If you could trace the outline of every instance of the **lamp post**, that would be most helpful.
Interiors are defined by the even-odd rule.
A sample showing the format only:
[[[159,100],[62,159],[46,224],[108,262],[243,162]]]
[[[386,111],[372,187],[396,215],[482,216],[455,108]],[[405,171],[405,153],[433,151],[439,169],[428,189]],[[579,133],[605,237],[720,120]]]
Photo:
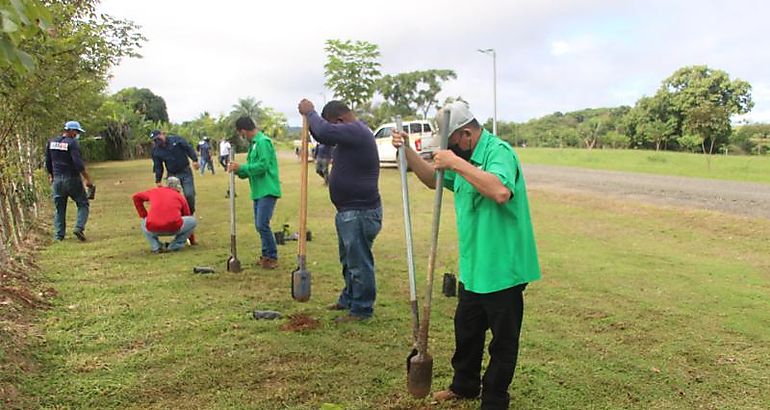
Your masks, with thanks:
[[[496,53],[494,49],[490,48],[486,49],[478,49],[478,51],[484,54],[491,55],[493,60],[493,134],[497,136],[497,109],[496,86]]]

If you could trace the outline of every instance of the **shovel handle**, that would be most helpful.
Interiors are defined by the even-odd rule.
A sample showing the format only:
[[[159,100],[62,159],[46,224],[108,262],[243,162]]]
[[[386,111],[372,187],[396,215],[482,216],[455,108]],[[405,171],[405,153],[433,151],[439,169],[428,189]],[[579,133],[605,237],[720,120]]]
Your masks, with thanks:
[[[236,236],[235,203],[235,176],[234,172],[230,172],[229,179],[229,196],[230,218],[231,247],[231,256],[237,260],[237,255],[236,244],[235,240]],[[235,158],[234,147],[231,147],[229,155],[229,162],[233,163]]]
[[[300,194],[299,237],[298,242],[298,254],[303,261],[306,254],[307,207],[308,166],[309,127],[307,117],[303,115],[303,121],[301,135],[301,153],[300,151],[301,163]]]
[[[432,298],[432,292],[437,253],[441,209],[443,192],[444,170],[437,170],[435,177],[435,192],[433,212],[431,243],[428,265],[426,295],[420,325],[420,331],[418,341],[418,351],[422,354],[427,354],[427,348]],[[449,134],[448,131],[450,116],[449,110],[444,109],[442,112],[440,128],[441,132],[440,139],[440,149],[443,150],[447,148]]]
[[[403,209],[405,228],[406,249],[410,291],[410,301],[416,301],[416,280],[414,259],[413,246],[412,225],[410,213],[410,205],[407,172],[406,147],[403,145],[398,148],[398,163],[400,174]],[[396,131],[400,132],[403,128],[401,117],[395,117]]]

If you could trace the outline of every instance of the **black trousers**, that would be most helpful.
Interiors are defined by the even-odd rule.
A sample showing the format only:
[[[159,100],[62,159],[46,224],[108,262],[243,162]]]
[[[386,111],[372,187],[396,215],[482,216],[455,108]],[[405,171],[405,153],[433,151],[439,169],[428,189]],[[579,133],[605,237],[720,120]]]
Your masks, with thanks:
[[[527,284],[523,284],[507,289],[487,294],[474,293],[466,290],[461,282],[459,288],[459,299],[454,320],[456,349],[452,361],[454,375],[450,390],[461,396],[470,398],[477,397],[481,392],[482,409],[508,409],[510,399],[508,389],[513,377],[517,361],[520,335],[523,313],[523,291]],[[492,330],[492,339],[489,346],[490,360],[482,379],[480,375],[487,328]]]

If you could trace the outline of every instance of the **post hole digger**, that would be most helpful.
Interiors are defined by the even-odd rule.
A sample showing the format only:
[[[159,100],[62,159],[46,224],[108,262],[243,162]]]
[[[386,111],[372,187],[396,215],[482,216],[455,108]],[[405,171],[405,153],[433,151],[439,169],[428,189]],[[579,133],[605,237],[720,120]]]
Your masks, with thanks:
[[[435,175],[435,192],[432,225],[431,243],[428,266],[425,299],[419,326],[419,332],[417,340],[417,354],[410,358],[407,370],[407,389],[415,398],[423,398],[430,393],[432,382],[433,359],[428,351],[428,340],[434,275],[437,253],[439,228],[443,191],[444,170],[436,170]],[[448,109],[442,111],[440,128],[441,132],[439,145],[441,150],[447,149],[449,135],[448,131],[450,116]]]
[[[231,243],[230,248],[231,254],[227,261],[227,271],[237,273],[241,271],[241,264],[237,257],[236,234],[235,211],[235,174],[232,172],[229,173],[229,196],[230,218],[230,235]],[[234,162],[234,148],[229,155],[229,159],[230,163]]]
[[[413,249],[412,226],[410,212],[409,194],[407,176],[408,173],[405,148],[403,144],[398,150],[398,164],[400,176],[405,230],[406,250],[410,297],[410,303],[412,315],[413,347],[406,361],[408,374],[411,367],[411,360],[418,354],[417,347],[417,343],[419,332],[419,315],[417,298],[416,293],[416,282]],[[396,130],[402,130],[402,121],[400,115],[395,118]]]
[[[307,270],[306,263],[307,221],[308,152],[308,145],[309,137],[307,116],[303,116],[301,151],[300,153],[301,159],[300,198],[299,232],[298,245],[298,266],[296,270],[292,272],[291,294],[293,299],[300,302],[306,302],[310,299],[311,293],[311,273]]]

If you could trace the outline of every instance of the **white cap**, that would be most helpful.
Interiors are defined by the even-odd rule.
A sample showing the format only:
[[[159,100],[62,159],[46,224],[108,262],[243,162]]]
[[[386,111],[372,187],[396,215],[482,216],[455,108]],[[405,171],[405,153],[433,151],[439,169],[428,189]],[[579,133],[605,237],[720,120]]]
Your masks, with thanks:
[[[467,103],[460,101],[456,101],[445,105],[439,111],[436,119],[440,128],[442,123],[441,119],[444,114],[445,110],[449,112],[449,131],[448,135],[450,135],[462,127],[470,123],[475,117],[470,111]]]

